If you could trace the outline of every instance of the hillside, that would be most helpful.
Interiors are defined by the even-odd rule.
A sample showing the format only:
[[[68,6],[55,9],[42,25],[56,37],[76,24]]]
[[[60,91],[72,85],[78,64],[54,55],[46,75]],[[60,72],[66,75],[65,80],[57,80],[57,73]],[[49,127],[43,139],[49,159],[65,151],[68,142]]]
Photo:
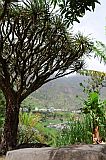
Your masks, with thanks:
[[[39,89],[35,92],[30,95],[24,102],[23,105],[30,106],[32,107],[30,108],[40,107],[40,108],[44,107],[49,108],[47,107],[62,108],[72,110],[77,109],[82,107],[82,101],[79,99],[84,98],[85,98],[85,94],[83,93],[82,89],[79,84],[79,83],[84,82],[85,78],[86,79],[88,78],[85,76],[77,75],[73,75],[75,76],[65,77],[61,78],[50,82],[44,85]],[[106,96],[106,88],[105,88],[101,90],[102,95],[101,93],[103,100]],[[78,94],[78,98],[76,97]]]

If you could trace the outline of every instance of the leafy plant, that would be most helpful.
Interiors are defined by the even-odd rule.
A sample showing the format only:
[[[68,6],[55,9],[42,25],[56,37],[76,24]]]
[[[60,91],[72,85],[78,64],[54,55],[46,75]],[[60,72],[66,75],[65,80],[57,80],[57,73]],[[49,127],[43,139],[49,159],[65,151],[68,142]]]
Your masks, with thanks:
[[[45,143],[45,139],[44,135],[43,135],[39,132],[40,131],[36,129],[36,126],[40,119],[41,118],[39,114],[37,115],[35,115],[31,113],[20,113],[19,117],[19,121],[18,134],[18,144],[27,143],[33,143],[31,142],[36,143],[36,142]]]
[[[105,111],[106,101],[101,101],[99,98],[99,94],[95,92],[91,92],[90,94],[89,92],[88,99],[84,101],[84,105],[83,112],[86,114],[90,113],[89,114],[91,115],[94,125],[99,125],[101,122],[101,118],[105,116]]]
[[[94,71],[91,72],[86,72],[87,74],[90,73],[91,77],[92,78],[88,80],[88,84],[89,85],[85,86],[81,83],[80,82],[80,86],[84,87],[83,88],[83,92],[87,94],[87,100],[84,100],[84,107],[82,109],[83,113],[87,114],[91,114],[90,115],[92,119],[93,127],[92,132],[93,138],[93,140],[96,144],[97,142],[99,143],[101,138],[100,137],[99,132],[99,128],[101,125],[105,125],[105,123],[104,123],[106,118],[105,115],[106,110],[105,108],[106,104],[106,100],[100,100],[100,91],[102,87],[102,84],[104,77],[105,74],[99,74],[98,72]],[[103,120],[104,118],[104,122]]]

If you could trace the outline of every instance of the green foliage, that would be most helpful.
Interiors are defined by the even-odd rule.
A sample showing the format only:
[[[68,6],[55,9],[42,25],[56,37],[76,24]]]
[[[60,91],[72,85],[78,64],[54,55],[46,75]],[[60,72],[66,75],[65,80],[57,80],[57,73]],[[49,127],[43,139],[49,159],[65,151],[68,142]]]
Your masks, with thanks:
[[[91,92],[96,92],[100,94],[100,92],[103,86],[103,82],[105,75],[106,74],[101,72],[89,70],[87,71],[88,70],[84,70],[80,72],[80,73],[90,77],[89,79],[85,80],[84,79],[84,84],[82,83],[80,83],[80,86],[83,87],[83,92],[87,94],[89,94]]]
[[[96,41],[96,44],[95,44],[93,49],[95,54],[95,57],[99,57],[97,58],[101,61],[99,62],[104,62],[105,65],[106,63],[106,45],[99,41]]]
[[[9,5],[8,14],[5,15],[1,25],[1,35],[3,43],[0,64],[1,62],[0,70],[4,72],[3,67],[4,65],[6,69],[5,77],[8,71],[10,78],[10,82],[12,89],[18,92],[20,89],[20,103],[31,93],[40,87],[45,83],[49,81],[63,76],[78,70],[83,67],[83,63],[82,59],[83,55],[90,53],[94,44],[91,41],[88,37],[84,37],[83,35],[79,33],[73,36],[72,33],[69,33],[63,21],[61,16],[55,15],[54,17],[53,13],[50,13],[48,4],[43,5],[39,5],[40,1],[34,0],[32,1],[24,1],[13,6]],[[6,76],[5,79],[9,79]],[[1,81],[3,77],[1,76]],[[67,74],[67,70],[69,71]]]
[[[78,22],[79,24],[79,19],[77,18],[82,17],[84,16],[86,11],[94,11],[96,3],[101,3],[97,0],[89,0],[91,1],[87,0],[88,1],[82,0],[78,0],[80,1],[74,0],[48,0],[50,1],[46,0],[25,0],[21,1],[23,2],[26,7],[27,5],[27,8],[30,8],[31,5],[33,8],[33,10],[35,10],[35,6],[39,9],[40,7],[40,9],[44,8],[45,4],[47,5],[48,4],[53,4],[53,5],[55,9],[57,5],[59,7],[59,11],[63,17],[64,21],[68,24],[66,25],[69,26],[71,22],[72,25],[74,21]],[[0,19],[3,19],[5,15],[7,12],[7,7],[8,9],[11,5],[16,4],[17,4],[18,0],[7,0],[9,1],[5,0],[1,0],[0,2],[4,8],[4,10],[3,8],[1,12]]]
[[[45,143],[46,143],[51,146],[56,146],[56,142],[57,138],[56,138],[58,134],[58,131],[56,129],[50,128],[47,127],[47,123],[39,123],[36,125],[36,129],[40,131],[39,132],[45,137]]]
[[[88,85],[86,86],[83,85],[83,83],[79,83],[81,84],[79,85],[83,87],[83,92],[87,94],[87,100],[84,100],[84,106],[82,110],[85,114],[89,114],[88,113],[91,115],[94,126],[96,126],[100,124],[101,118],[101,117],[105,117],[105,113],[106,101],[104,100],[105,101],[100,100],[100,91],[102,87],[102,82],[104,78],[105,77],[101,74],[100,76],[97,72],[94,71],[92,76],[91,75],[91,79],[88,80]],[[97,73],[97,74],[93,74],[95,73]]]
[[[90,92],[92,93],[89,93],[88,99],[84,101],[84,105],[83,112],[87,114],[88,113],[90,113],[93,119],[99,123],[99,120],[102,116],[103,118],[105,114],[105,110],[106,102],[104,101],[100,101],[99,98],[99,94],[95,92]]]
[[[53,146],[56,146],[56,141],[57,131],[55,129],[51,128],[49,128],[45,127],[46,123],[42,122],[39,121],[43,118],[42,117],[40,114],[35,114],[37,115],[30,113],[20,113],[20,119],[18,133],[18,144],[27,143],[34,143],[38,142],[42,143],[46,143]]]
[[[84,91],[87,95],[87,100],[84,100],[84,107],[82,108],[83,114],[84,112],[87,116],[89,114],[91,117],[92,122],[93,126],[93,128],[92,133],[97,136],[96,133],[96,127],[97,127],[101,128],[98,130],[98,134],[102,134],[101,135],[106,137],[106,134],[104,134],[103,129],[105,130],[106,128],[106,100],[101,100],[100,97],[100,91],[103,85],[102,84],[105,74],[106,73],[102,73],[94,71],[89,71],[84,73],[90,73],[91,79],[89,79],[88,84],[87,86],[83,85],[83,83],[80,83],[80,87],[81,86],[84,88],[83,93]],[[95,137],[98,139],[100,139],[100,137]]]
[[[54,5],[55,8],[56,4],[59,6],[60,10],[59,10],[64,18],[65,20],[65,24],[66,22],[69,27],[70,23],[73,24],[74,20],[75,21],[79,23],[80,21],[79,22],[79,17],[83,17],[84,16],[86,11],[94,11],[96,3],[100,3],[99,4],[101,3],[97,0],[89,0],[91,1],[87,0],[86,1],[84,0],[78,0],[80,1],[76,0],[50,0]]]
[[[93,142],[92,141],[92,125],[91,118],[88,114],[88,116],[84,115],[80,115],[80,117],[81,118],[77,119],[77,114],[75,119],[72,118],[72,120],[71,118],[66,127],[66,128],[61,131],[57,138],[57,142],[56,146],[63,146],[71,144],[87,143],[86,144]]]
[[[61,146],[65,146],[71,144],[80,144],[78,143],[87,144],[92,144],[92,137],[93,125],[92,116],[89,114],[83,114],[79,115],[75,115],[74,120],[73,117],[68,122],[67,126],[63,130],[59,132],[57,138],[56,142],[56,146],[60,147]],[[101,137],[104,137],[106,141],[106,125],[102,125],[102,124],[106,124],[106,118],[105,120],[102,116],[101,118],[100,133]],[[106,115],[106,110],[105,113]]]
[[[40,131],[36,129],[36,126],[40,119],[41,118],[40,115],[35,115],[31,113],[20,113],[19,122],[18,137],[18,144],[27,143],[37,143],[35,142],[45,143],[45,139],[44,135],[43,135],[39,132]]]
[[[35,116],[34,114],[24,113],[25,114],[20,114],[19,136],[19,143],[26,143],[31,142],[35,143],[37,142],[49,144],[51,146],[58,147],[67,145],[71,144],[75,144],[84,143],[88,144],[92,143],[92,137],[93,123],[91,114],[74,114],[70,113],[70,120],[68,116],[68,122],[65,112],[63,115],[63,119],[68,123],[65,123],[63,122],[65,126],[65,128],[61,130],[59,128],[59,130],[55,128],[48,128],[47,126],[51,123],[57,124],[58,123],[62,123],[57,120],[55,123],[55,120],[51,118],[51,119],[46,120],[46,122],[42,122],[42,116],[38,114],[38,115]],[[103,117],[101,117],[100,133],[101,137],[106,137],[106,125],[102,125],[105,124],[106,124],[106,119]],[[106,116],[106,110],[105,112],[105,118]]]

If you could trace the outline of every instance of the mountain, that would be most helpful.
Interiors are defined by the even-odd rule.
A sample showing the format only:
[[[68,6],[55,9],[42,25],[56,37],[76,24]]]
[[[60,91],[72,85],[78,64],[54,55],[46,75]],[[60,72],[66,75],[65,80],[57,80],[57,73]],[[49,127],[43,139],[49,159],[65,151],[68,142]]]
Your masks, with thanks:
[[[80,99],[85,99],[86,95],[83,92],[83,88],[78,84],[82,83],[86,83],[83,81],[88,79],[88,77],[84,76],[78,74],[78,75],[71,76],[67,77],[60,78],[56,80],[54,80],[44,85],[36,91],[31,94],[24,102],[23,105],[29,106],[32,108],[37,108],[35,107],[41,108],[45,108],[43,107],[50,108],[50,107],[59,108],[73,110],[78,110],[76,109],[82,108],[83,104],[82,106],[83,101]],[[106,88],[103,88],[101,92],[102,97],[103,99],[106,98]]]

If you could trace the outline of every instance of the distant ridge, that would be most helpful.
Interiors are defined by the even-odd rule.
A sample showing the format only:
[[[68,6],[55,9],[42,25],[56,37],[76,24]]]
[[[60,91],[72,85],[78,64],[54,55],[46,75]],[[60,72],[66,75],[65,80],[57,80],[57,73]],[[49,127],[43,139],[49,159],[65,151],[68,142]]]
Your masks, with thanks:
[[[60,108],[72,110],[76,110],[80,108],[82,108],[82,104],[83,104],[80,98],[85,98],[85,93],[84,95],[83,90],[80,86],[79,83],[84,82],[85,79],[86,81],[88,77],[77,74],[78,75],[74,75],[67,77],[60,78],[56,80],[50,82],[44,85],[39,89],[35,92],[34,92],[29,96],[30,102],[33,106],[33,108],[38,107],[43,107],[48,108],[52,107],[56,108]],[[103,99],[105,98],[106,100],[106,88],[105,88],[100,92],[102,93],[102,97]],[[79,96],[79,98],[75,97],[78,96]],[[28,101],[27,103],[29,103]]]

